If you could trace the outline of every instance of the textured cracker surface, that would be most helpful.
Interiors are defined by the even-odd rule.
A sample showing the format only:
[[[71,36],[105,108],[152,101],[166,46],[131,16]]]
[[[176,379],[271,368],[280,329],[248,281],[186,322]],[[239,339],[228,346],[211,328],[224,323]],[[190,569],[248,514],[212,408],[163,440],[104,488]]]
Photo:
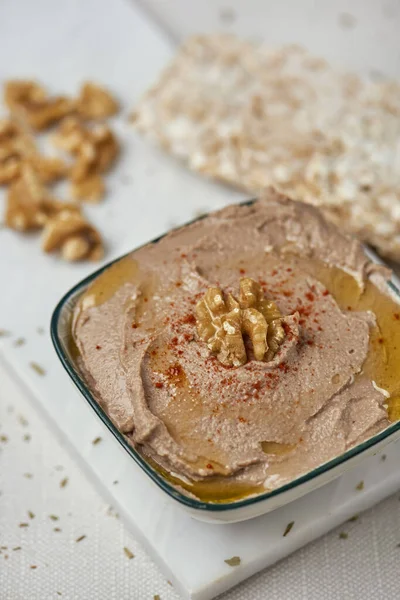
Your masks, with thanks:
[[[184,45],[154,87],[145,94],[134,113],[135,127],[184,162],[192,169],[256,194],[266,186],[272,185],[293,198],[323,206],[330,219],[343,226],[377,248],[382,254],[395,260],[400,260],[400,84],[393,82],[374,83],[363,81],[356,76],[338,71],[298,46],[289,46],[273,49],[225,35],[193,36]]]

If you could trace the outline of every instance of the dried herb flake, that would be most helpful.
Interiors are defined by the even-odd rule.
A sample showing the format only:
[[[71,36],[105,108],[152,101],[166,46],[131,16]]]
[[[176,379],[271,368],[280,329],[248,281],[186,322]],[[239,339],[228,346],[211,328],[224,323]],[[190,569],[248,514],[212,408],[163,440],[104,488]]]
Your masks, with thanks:
[[[29,473],[24,473],[23,476],[29,479],[33,478],[33,474]]]
[[[57,527],[53,528],[53,531],[56,532],[61,532],[62,530],[60,529],[62,528]]]
[[[160,596],[157,594],[153,596],[153,600],[161,600]]]
[[[344,532],[340,532],[339,537],[341,539],[348,539],[348,533]]]
[[[102,441],[102,438],[100,437],[96,437],[92,442],[93,445],[96,445]]]
[[[19,523],[19,527],[22,528],[29,527],[29,523],[24,522],[20,522],[22,523]]]
[[[285,537],[289,534],[293,527],[295,522],[293,521],[289,523],[288,523],[283,534],[283,537]]]
[[[14,347],[18,347],[23,346],[26,342],[25,338],[21,337],[15,340],[13,344]]]
[[[8,436],[7,436],[3,434],[1,435],[0,436],[0,441],[5,443],[8,442],[8,438],[9,440]]]
[[[356,486],[356,490],[361,491],[364,489],[364,481],[360,481]]]
[[[60,518],[56,515],[53,514],[49,515],[49,518],[53,521],[58,521],[59,519]]]
[[[67,477],[63,479],[60,482],[60,487],[63,488],[67,485],[68,481],[68,478]]]
[[[11,334],[11,332],[5,329],[0,329],[0,337],[9,337]]]
[[[32,565],[31,564],[30,569],[37,569],[37,565]]]
[[[29,364],[29,365],[38,375],[43,376],[47,373],[46,372],[44,368],[40,365],[37,363],[33,361],[32,360]]]
[[[135,555],[128,549],[130,548],[124,547],[123,550],[125,554],[128,558],[129,559],[133,559]]]
[[[83,540],[87,537],[86,535],[82,535],[80,536],[75,540],[77,543],[82,541]]]
[[[339,19],[339,25],[345,29],[351,29],[355,27],[357,23],[356,19],[352,14],[348,13],[340,13],[339,16],[338,21]]]
[[[382,454],[381,459],[381,461],[385,461],[387,457],[386,454]]]
[[[354,522],[358,520],[359,519],[359,515],[357,514],[348,519],[348,522]]]
[[[34,519],[35,518],[35,514],[31,511],[30,510],[26,512],[28,512],[28,515],[30,519]]]
[[[227,8],[221,8],[220,12],[219,13],[219,17],[221,21],[227,24],[230,24],[234,22],[236,18],[236,14],[234,10],[229,7],[225,7]]]
[[[232,567],[235,567],[240,565],[241,561],[240,557],[236,556],[231,557],[233,558],[226,559],[223,561],[227,564]]]
[[[17,551],[21,550],[21,546],[16,546],[18,547],[15,547],[11,550],[16,551]]]
[[[22,437],[23,441],[29,442],[31,439],[31,435],[29,434],[24,434],[23,439]]]

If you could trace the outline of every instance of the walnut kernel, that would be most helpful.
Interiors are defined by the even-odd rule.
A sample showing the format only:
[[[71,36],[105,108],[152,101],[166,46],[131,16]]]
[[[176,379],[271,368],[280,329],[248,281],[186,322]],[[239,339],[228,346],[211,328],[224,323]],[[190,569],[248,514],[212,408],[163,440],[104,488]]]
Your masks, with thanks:
[[[65,177],[68,172],[68,167],[64,161],[56,157],[44,156],[39,154],[35,154],[28,160],[38,175],[42,183],[52,183]]]
[[[75,198],[97,201],[104,195],[104,185],[98,174],[107,171],[113,163],[119,152],[119,146],[116,138],[110,128],[103,124],[98,124],[90,128],[86,126],[78,119],[70,116],[61,123],[53,139],[55,145],[69,152],[75,157],[75,161],[70,170],[70,178],[73,184],[72,189]]]
[[[49,194],[40,181],[35,171],[30,165],[27,164],[22,167],[21,177],[14,183],[12,183],[8,191],[6,206],[5,222],[8,227],[19,231],[28,231],[42,227],[48,218],[58,210],[58,203]]]
[[[29,163],[23,163],[21,167],[21,171],[19,179],[11,184],[8,191],[6,206],[5,221],[6,225],[10,228],[19,231],[28,231],[42,228],[48,220],[61,211],[67,209],[71,211],[79,212],[79,207],[71,203],[60,202],[54,198],[43,184],[41,179],[35,168]]]
[[[70,190],[72,198],[76,200],[84,200],[88,202],[95,203],[99,201],[104,195],[105,190],[104,179],[98,174],[95,173],[90,175],[80,181],[72,181],[71,183]]]
[[[80,146],[83,142],[86,136],[86,128],[76,116],[69,116],[62,120],[52,137],[52,141],[55,146],[72,154],[76,154]]]
[[[76,161],[71,170],[71,179],[74,181],[82,181],[91,175],[96,172],[105,172],[110,168],[118,154],[119,150],[118,143],[113,133],[109,127],[102,124],[97,124],[91,130],[87,128],[84,133],[80,144],[75,151]]]
[[[8,184],[17,179],[20,174],[22,161],[32,157],[36,151],[35,145],[33,140],[21,126],[12,120],[3,118],[0,122],[0,185]]]
[[[119,105],[108,90],[90,81],[83,83],[77,103],[77,112],[85,119],[101,119],[112,116],[117,113],[119,109]]]
[[[84,259],[99,260],[103,255],[103,247],[100,235],[94,227],[89,224],[80,212],[68,208],[59,212],[53,217],[47,221],[42,236],[42,247],[45,252],[51,252],[55,250],[59,250],[63,258],[68,261],[76,261]]]
[[[243,365],[247,359],[241,328],[241,319],[240,310],[236,305],[230,310],[223,297],[222,291],[218,288],[210,288],[196,306],[197,322],[198,332],[201,339],[206,342],[210,350],[215,353],[222,364],[238,366]]]
[[[114,161],[119,151],[118,143],[111,129],[106,124],[98,124],[90,128],[84,125],[80,120],[75,117],[70,117],[63,120],[52,139],[55,146],[68,152],[75,156],[78,159],[72,169],[71,178],[75,180],[81,180],[90,172],[104,172],[108,170]]]
[[[64,96],[49,97],[44,88],[34,81],[16,80],[12,80],[5,83],[4,100],[12,114],[29,124],[33,129],[40,130],[45,129],[74,110],[74,104],[71,100]]]
[[[269,361],[274,357],[285,337],[285,333],[281,323],[282,315],[274,302],[265,298],[260,285],[251,278],[243,278],[240,282],[239,301],[230,293],[225,298],[220,288],[209,288],[203,299],[196,304],[197,328],[200,339],[206,342],[208,347],[217,357],[221,363],[230,366],[239,366],[245,364],[248,358],[243,336],[247,334],[252,346],[255,360],[262,361]]]

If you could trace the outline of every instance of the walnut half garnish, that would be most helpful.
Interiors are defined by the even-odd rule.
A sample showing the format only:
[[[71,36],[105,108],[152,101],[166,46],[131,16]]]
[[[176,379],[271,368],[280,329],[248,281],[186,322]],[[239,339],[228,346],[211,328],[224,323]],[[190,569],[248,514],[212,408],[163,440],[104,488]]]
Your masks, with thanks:
[[[285,333],[281,323],[282,315],[274,302],[265,298],[260,285],[251,278],[242,278],[240,282],[240,288],[238,301],[231,293],[224,296],[222,290],[216,287],[209,288],[204,297],[196,306],[197,324],[197,329],[199,336],[216,356],[221,363],[228,366],[240,366],[246,363],[248,358],[243,336],[247,335],[251,342],[255,359],[261,361],[268,361],[272,359],[278,350],[284,339]]]

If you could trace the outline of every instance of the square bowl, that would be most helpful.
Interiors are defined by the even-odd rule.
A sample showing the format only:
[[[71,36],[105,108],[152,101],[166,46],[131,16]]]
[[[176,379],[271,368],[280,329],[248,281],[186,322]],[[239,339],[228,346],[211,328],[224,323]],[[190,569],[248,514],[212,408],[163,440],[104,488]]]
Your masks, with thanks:
[[[400,421],[395,422],[382,431],[338,456],[276,489],[241,499],[227,502],[219,502],[204,501],[188,496],[175,487],[147,462],[145,458],[131,445],[126,437],[117,428],[107,414],[94,398],[88,385],[81,374],[72,352],[70,343],[71,339],[70,326],[73,310],[80,297],[95,278],[115,263],[122,259],[125,255],[102,267],[81,281],[65,294],[56,306],[51,319],[51,336],[57,355],[72,381],[98,416],[132,459],[132,470],[140,467],[167,496],[185,508],[193,517],[207,522],[228,523],[243,521],[264,514],[291,502],[333,480],[359,463],[368,456],[375,453],[388,444],[400,438]],[[394,275],[387,285],[391,293],[400,298],[400,284]],[[365,252],[372,261],[383,264],[381,260],[369,249],[365,248]],[[155,245],[167,234],[149,242]],[[183,227],[205,217],[203,216],[182,226]],[[253,200],[241,204],[252,204]]]

